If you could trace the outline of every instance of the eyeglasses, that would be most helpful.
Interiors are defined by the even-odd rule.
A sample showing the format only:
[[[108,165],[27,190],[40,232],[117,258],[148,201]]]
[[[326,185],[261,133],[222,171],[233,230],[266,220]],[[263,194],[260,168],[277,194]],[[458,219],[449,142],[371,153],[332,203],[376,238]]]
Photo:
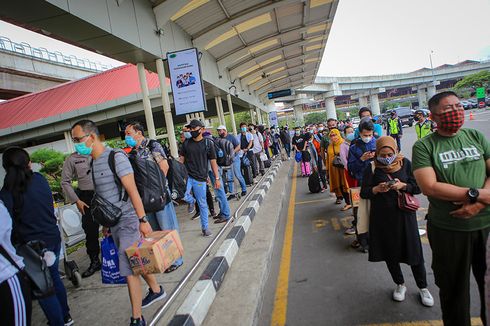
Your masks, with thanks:
[[[84,136],[80,137],[72,137],[72,139],[74,143],[78,143],[82,142],[83,139],[91,135],[89,134],[85,134]]]

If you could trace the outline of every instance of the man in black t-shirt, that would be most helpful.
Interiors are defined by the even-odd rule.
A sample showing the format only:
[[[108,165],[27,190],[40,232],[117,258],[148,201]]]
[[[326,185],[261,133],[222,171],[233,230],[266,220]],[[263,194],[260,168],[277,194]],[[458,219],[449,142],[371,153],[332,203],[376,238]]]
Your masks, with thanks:
[[[304,135],[301,134],[301,130],[298,126],[296,129],[295,127],[295,134],[293,137],[292,141],[293,149],[296,151],[304,151],[306,147],[306,141]]]
[[[189,128],[192,138],[186,140],[182,147],[181,160],[185,165],[188,172],[187,188],[184,200],[192,206],[197,201],[200,211],[200,216],[202,232],[203,236],[208,237],[212,235],[208,227],[208,206],[206,200],[206,186],[208,175],[208,161],[210,164],[215,178],[214,185],[215,189],[221,189],[219,169],[216,160],[216,152],[213,144],[208,140],[204,139],[202,134],[204,130],[204,126],[202,122],[198,120],[193,120],[185,127]],[[191,190],[194,196],[191,195]]]

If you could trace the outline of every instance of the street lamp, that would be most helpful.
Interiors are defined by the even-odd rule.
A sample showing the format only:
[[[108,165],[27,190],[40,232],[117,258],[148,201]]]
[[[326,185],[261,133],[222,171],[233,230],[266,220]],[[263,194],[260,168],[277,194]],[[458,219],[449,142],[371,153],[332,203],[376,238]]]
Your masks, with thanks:
[[[433,50],[430,50],[429,56],[431,68],[431,70],[433,82],[435,82],[434,70],[433,66],[432,55],[434,52]]]

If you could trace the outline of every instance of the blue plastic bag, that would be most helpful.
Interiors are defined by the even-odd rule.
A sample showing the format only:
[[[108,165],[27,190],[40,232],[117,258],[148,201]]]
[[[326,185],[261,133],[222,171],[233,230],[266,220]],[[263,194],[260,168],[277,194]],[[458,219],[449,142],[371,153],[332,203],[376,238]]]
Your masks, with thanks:
[[[299,163],[300,162],[302,161],[302,153],[299,151],[297,151],[295,155],[295,161]]]
[[[111,235],[103,239],[101,243],[102,265],[101,271],[102,281],[103,284],[126,284],[126,278],[120,275],[118,254],[118,250]]]

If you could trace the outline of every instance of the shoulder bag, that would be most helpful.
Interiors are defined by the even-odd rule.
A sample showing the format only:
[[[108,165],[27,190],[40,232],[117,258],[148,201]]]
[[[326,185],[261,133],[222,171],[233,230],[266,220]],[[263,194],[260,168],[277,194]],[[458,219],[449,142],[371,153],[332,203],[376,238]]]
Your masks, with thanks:
[[[334,144],[332,144],[333,148],[334,156],[332,163],[333,166],[340,169],[344,169],[344,165],[340,157],[340,155],[335,153],[335,149]]]
[[[402,210],[410,212],[416,212],[420,207],[420,202],[418,198],[411,194],[406,192],[402,192],[398,190],[397,189],[398,199],[398,207]],[[391,180],[395,180],[391,177],[388,173],[388,178]]]

